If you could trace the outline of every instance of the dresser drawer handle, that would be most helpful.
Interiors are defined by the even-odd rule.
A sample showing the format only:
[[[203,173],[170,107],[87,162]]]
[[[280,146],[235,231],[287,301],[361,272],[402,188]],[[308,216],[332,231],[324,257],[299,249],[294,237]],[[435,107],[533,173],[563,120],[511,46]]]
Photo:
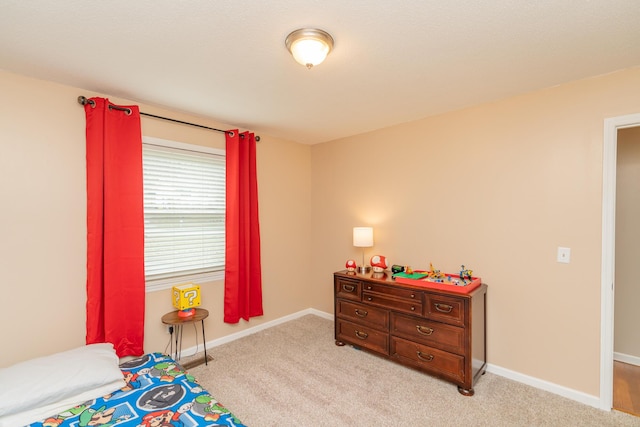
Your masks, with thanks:
[[[424,354],[420,351],[417,351],[416,353],[418,358],[423,361],[427,362],[431,362],[434,358],[435,357],[431,354],[423,355]]]
[[[343,284],[342,287],[343,290],[347,292],[353,292],[355,290],[355,286],[353,285],[349,285]]]
[[[368,314],[368,312],[364,310],[356,309],[355,310],[355,314],[360,317],[366,317]]]
[[[427,336],[431,335],[434,331],[432,328],[424,327],[426,326],[416,325],[417,332],[423,335],[427,335]]]
[[[411,298],[415,298],[415,294],[411,294],[410,296]]]
[[[415,306],[411,306],[411,310],[414,311],[415,311]]]
[[[367,297],[367,301],[372,301],[372,297]]]
[[[363,340],[368,338],[368,334],[364,332],[361,332],[356,330],[355,333],[356,337]]]
[[[449,313],[452,311],[453,307],[453,306],[445,304],[443,304],[435,303],[435,306],[436,310],[437,310],[444,313]]]

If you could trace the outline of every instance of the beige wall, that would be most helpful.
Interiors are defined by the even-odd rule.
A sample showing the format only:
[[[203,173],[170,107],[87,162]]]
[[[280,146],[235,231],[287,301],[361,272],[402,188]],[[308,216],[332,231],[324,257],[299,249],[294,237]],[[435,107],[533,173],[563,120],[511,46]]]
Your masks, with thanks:
[[[265,304],[265,317],[235,326],[222,324],[222,283],[207,284],[203,291],[203,305],[213,312],[207,323],[208,340],[309,307],[332,313],[332,272],[343,268],[346,258],[360,258],[360,252],[351,246],[351,227],[358,225],[374,225],[376,245],[366,255],[385,254],[391,262],[427,268],[430,261],[443,271],[456,271],[462,263],[488,282],[488,360],[491,364],[593,395],[599,395],[601,222],[603,118],[640,112],[640,69],[636,68],[340,140],[310,147],[262,136],[258,151]],[[0,193],[4,209],[0,210],[3,295],[13,295],[15,303],[4,302],[0,320],[7,327],[4,338],[10,350],[0,352],[0,365],[84,344],[85,223],[84,114],[75,99],[79,95],[93,96],[87,91],[0,72],[0,141],[2,145]],[[171,309],[168,291],[147,295],[146,351],[163,350],[168,340],[158,318]],[[143,119],[143,129],[152,136],[212,145],[220,136]],[[212,121],[142,105],[142,110],[217,127],[226,127]],[[559,265],[555,259],[558,245],[572,248],[572,263]]]
[[[616,248],[615,281],[614,352],[629,356],[640,358],[640,334],[639,330],[640,320],[640,284],[638,271],[640,258],[640,127],[618,130],[616,192]]]
[[[2,176],[0,183],[0,260],[0,289],[3,299],[0,322],[3,326],[3,342],[0,354],[0,367],[30,358],[83,345],[85,337],[86,221],[84,110],[76,101],[77,96],[108,96],[0,71],[0,169]],[[225,325],[222,320],[223,282],[202,284],[202,305],[212,313],[206,322],[207,341],[310,307],[312,303],[300,279],[309,272],[310,147],[261,135],[258,145],[258,164],[263,263],[264,316],[236,325]],[[223,134],[143,117],[142,130],[145,135],[203,145],[224,146]],[[147,293],[145,339],[145,351],[163,351],[170,339],[160,321],[161,315],[172,310],[170,290]],[[201,118],[141,105],[142,111],[219,128],[233,127]],[[194,332],[186,328],[183,347],[195,345]],[[125,104],[134,102],[110,97],[113,102]]]
[[[391,263],[408,264],[415,268],[428,268],[430,262],[443,271],[456,272],[463,263],[488,284],[488,363],[592,395],[599,396],[600,330],[600,300],[603,121],[608,117],[640,112],[640,69],[634,69],[572,83],[497,102],[318,145],[312,147],[313,240],[314,282],[316,308],[332,310],[331,271],[342,269],[347,258],[360,256],[351,243],[351,227],[370,224],[375,229],[375,246],[368,254],[385,254]],[[571,264],[556,263],[557,246],[571,247]]]

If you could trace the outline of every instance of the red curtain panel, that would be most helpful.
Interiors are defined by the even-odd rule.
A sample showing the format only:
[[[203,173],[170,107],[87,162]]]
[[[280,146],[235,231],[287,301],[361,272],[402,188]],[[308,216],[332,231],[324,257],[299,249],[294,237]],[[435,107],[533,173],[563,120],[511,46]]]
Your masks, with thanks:
[[[238,323],[241,318],[248,321],[250,317],[261,316],[263,312],[260,249],[260,236],[258,212],[258,201],[256,167],[256,149],[255,134],[247,132],[239,134],[237,130],[226,132],[226,247],[225,270],[224,323]]]
[[[142,145],[139,108],[135,106],[120,107],[110,103],[108,99],[92,98],[93,103],[86,103],[87,220],[87,329],[86,344],[112,342],[119,357],[143,355],[145,286],[144,265],[143,181],[142,172]]]

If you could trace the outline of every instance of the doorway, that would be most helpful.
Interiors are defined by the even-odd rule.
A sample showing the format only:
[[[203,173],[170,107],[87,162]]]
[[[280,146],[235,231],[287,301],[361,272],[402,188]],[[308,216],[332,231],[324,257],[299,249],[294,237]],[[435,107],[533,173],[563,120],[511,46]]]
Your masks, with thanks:
[[[635,114],[605,119],[604,124],[603,179],[602,224],[602,257],[601,280],[601,354],[600,377],[600,409],[611,411],[613,404],[614,330],[614,314],[615,246],[616,183],[618,130],[633,127],[640,126],[640,114]]]

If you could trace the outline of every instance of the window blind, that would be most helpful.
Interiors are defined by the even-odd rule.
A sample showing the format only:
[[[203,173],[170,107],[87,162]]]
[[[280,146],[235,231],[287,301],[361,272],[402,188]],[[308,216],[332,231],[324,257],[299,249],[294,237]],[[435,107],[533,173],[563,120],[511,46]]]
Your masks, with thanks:
[[[225,254],[225,159],[224,155],[145,143],[143,148],[145,250],[145,273],[147,282],[172,277],[178,277],[224,270]]]

